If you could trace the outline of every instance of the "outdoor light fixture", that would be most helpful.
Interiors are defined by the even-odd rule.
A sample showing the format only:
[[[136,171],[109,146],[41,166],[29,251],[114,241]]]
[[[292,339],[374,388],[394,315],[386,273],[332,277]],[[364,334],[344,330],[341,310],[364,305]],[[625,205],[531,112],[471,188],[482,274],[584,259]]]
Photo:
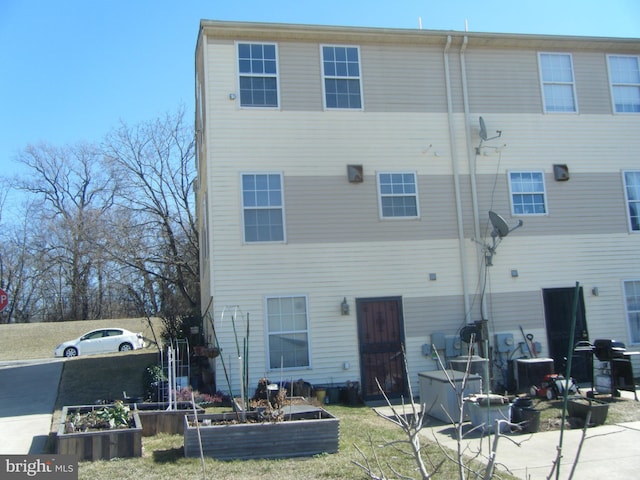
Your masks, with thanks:
[[[512,269],[511,272],[511,277],[513,277],[514,278],[519,276],[519,273],[517,269]]]
[[[341,308],[341,314],[347,316],[345,315],[349,315],[350,311],[350,307],[347,301],[346,297],[345,297],[342,302],[340,306]]]

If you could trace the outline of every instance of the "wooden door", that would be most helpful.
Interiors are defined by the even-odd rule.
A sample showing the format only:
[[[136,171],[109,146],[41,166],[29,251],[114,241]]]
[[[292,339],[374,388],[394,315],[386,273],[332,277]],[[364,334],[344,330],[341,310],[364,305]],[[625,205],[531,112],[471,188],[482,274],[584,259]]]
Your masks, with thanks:
[[[382,298],[356,299],[358,323],[362,392],[365,400],[373,400],[382,398],[376,379],[389,398],[396,398],[406,394],[407,388],[407,381],[403,356],[404,334],[401,297],[388,297]]]

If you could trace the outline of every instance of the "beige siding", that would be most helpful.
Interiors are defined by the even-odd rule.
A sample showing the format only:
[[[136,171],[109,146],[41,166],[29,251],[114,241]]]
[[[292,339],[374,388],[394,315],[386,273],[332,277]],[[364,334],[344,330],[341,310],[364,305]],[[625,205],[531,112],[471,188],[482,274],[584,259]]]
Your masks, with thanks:
[[[538,70],[537,52],[530,50],[483,50],[471,49],[465,53],[465,57],[468,79],[469,107],[471,112],[494,113],[542,113],[542,104]]]
[[[595,41],[540,39],[532,43],[526,38],[501,41],[472,35],[465,56],[470,114],[464,115],[460,35],[455,37],[448,55],[454,115],[447,115],[444,63],[445,34],[433,39],[341,31],[338,36],[292,32],[270,38],[267,29],[237,40],[278,41],[279,52],[280,109],[245,109],[228,96],[237,92],[236,52],[233,39],[209,39],[199,50],[198,76],[205,82],[205,149],[200,170],[201,195],[208,191],[210,228],[210,274],[202,281],[204,303],[214,296],[212,311],[235,389],[239,389],[233,331],[227,307],[237,305],[251,318],[250,357],[250,384],[266,374],[279,381],[280,372],[265,371],[267,357],[264,295],[304,295],[308,297],[311,367],[283,372],[284,378],[322,383],[360,380],[355,299],[397,295],[403,298],[406,344],[412,383],[415,387],[419,371],[437,368],[432,359],[423,355],[421,347],[436,330],[454,336],[466,322],[480,319],[485,307],[490,335],[508,331],[518,341],[520,325],[547,349],[542,292],[544,288],[583,286],[590,338],[615,338],[629,343],[621,281],[640,277],[640,235],[628,231],[621,170],[638,168],[640,145],[638,115],[611,115],[605,53],[622,49],[613,42],[602,45]],[[260,171],[283,172],[287,242],[276,244],[244,244],[242,239],[240,173]],[[484,276],[482,243],[491,243],[487,210],[498,211],[514,226],[519,218],[511,215],[507,176],[511,170],[541,170],[545,174],[548,215],[521,217],[525,225],[500,242],[487,273],[486,298],[479,298]],[[365,111],[323,111],[320,43],[360,45]],[[536,52],[553,50],[572,52],[580,114],[542,114]],[[378,214],[377,171],[410,171],[418,173],[420,218],[416,220],[381,220]],[[454,168],[458,167],[464,239],[458,240]],[[346,165],[363,164],[365,178],[362,184],[347,183]],[[490,134],[501,129],[501,138],[479,144],[478,117],[483,116]],[[571,177],[567,183],[553,180],[553,164],[568,164]],[[474,217],[470,172],[476,170],[478,219]],[[353,308],[350,317],[340,316],[339,305],[345,296]],[[218,386],[225,389],[222,370],[218,367]],[[466,269],[467,292],[463,292],[463,264]],[[637,45],[624,47],[631,53],[640,51]],[[476,221],[482,238],[474,238]],[[597,285],[599,296],[589,294]],[[455,138],[449,138],[451,121]]]

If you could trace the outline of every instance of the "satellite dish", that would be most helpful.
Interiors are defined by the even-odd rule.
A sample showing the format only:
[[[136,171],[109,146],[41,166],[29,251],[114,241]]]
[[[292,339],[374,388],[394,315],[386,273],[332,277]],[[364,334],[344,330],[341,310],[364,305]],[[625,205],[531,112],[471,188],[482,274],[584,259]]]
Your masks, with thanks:
[[[523,221],[519,220],[517,225],[513,228],[509,228],[509,227],[504,218],[503,218],[498,214],[493,211],[488,211],[490,221],[493,227],[493,231],[492,231],[491,235],[495,240],[495,237],[501,238],[506,237],[509,233],[523,225]]]
[[[498,138],[502,135],[502,131],[498,130],[496,131],[497,135],[493,137],[488,138],[486,127],[483,117],[479,117],[479,135],[482,141],[486,141]]]
[[[479,122],[480,126],[479,135],[482,140],[485,141],[487,140],[487,133],[485,123],[483,119],[483,117],[479,117]]]

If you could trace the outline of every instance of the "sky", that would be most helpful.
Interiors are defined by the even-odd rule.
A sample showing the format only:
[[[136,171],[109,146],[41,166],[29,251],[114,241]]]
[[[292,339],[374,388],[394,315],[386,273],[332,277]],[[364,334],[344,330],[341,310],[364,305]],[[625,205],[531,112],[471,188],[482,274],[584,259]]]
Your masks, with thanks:
[[[122,121],[130,125],[154,119],[182,106],[192,118],[194,101],[194,54],[200,19],[416,29],[420,20],[424,29],[465,31],[465,22],[470,32],[487,32],[640,38],[640,0],[392,0],[321,0],[243,0],[0,0],[0,178],[22,172],[14,158],[29,145],[44,142],[59,147],[84,142],[98,142]]]

